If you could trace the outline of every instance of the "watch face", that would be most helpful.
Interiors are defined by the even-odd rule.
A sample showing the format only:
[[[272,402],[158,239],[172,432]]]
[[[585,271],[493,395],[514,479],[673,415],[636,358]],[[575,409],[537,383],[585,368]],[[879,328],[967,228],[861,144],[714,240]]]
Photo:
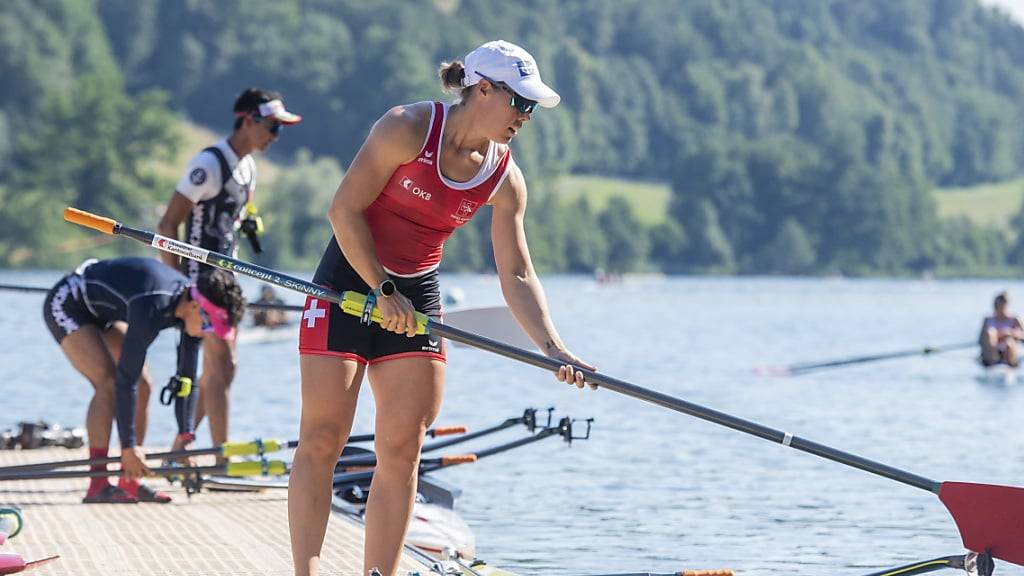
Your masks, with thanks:
[[[391,296],[395,293],[396,289],[395,283],[391,279],[383,281],[380,287],[380,291],[382,295],[387,296]]]

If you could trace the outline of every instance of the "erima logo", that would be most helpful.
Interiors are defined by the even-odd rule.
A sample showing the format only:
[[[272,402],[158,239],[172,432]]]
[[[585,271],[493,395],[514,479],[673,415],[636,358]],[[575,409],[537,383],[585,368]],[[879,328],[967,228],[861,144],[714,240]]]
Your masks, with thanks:
[[[415,196],[428,201],[431,199],[431,193],[415,185],[411,178],[405,177],[400,183],[401,187],[412,192]]]

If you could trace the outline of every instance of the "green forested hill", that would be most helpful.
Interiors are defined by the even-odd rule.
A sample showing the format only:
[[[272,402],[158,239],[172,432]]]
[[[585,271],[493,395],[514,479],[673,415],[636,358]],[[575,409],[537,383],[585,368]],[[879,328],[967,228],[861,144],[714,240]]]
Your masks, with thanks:
[[[1024,29],[974,0],[695,0],[684,2],[629,0],[520,1],[270,0],[11,0],[0,4],[0,70],[12,88],[0,94],[0,170],[0,219],[15,221],[70,200],[142,217],[165,195],[139,159],[169,153],[175,141],[169,111],[222,131],[229,125],[231,99],[246,85],[277,88],[308,121],[287,131],[274,153],[286,159],[305,147],[304,166],[321,162],[322,177],[339,176],[375,119],[392,104],[441,97],[434,74],[439,61],[460,57],[486,39],[501,38],[522,44],[536,55],[545,79],[564,96],[557,110],[540,110],[514,145],[533,192],[529,224],[534,255],[549,270],[657,268],[669,272],[898,274],[928,270],[943,273],[1006,270],[1024,261],[1015,236],[985,222],[940,217],[933,187],[963,187],[1017,177],[1024,159],[1024,133],[1016,128],[1024,106]],[[488,267],[486,222],[479,222],[452,241],[446,265],[460,270]],[[608,201],[607,177],[668,182],[672,197],[657,208],[615,184],[631,201]],[[52,230],[44,226],[11,234],[0,220],[0,259],[8,261],[15,246],[44,247]],[[290,242],[293,224],[318,217],[317,210],[277,200],[276,237]],[[315,260],[322,237],[289,243],[289,256]],[[306,174],[303,186],[328,199],[337,182],[315,182]],[[88,107],[110,112],[99,119],[88,117]]]

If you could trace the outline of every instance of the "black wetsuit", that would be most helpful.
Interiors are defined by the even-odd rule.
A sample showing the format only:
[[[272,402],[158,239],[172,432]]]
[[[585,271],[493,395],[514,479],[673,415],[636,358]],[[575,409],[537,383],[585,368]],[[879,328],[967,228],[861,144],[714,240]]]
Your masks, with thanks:
[[[174,327],[181,329],[184,337],[183,324],[174,314],[181,295],[191,284],[183,274],[154,259],[129,257],[100,261],[88,261],[58,282],[50,291],[44,304],[44,317],[51,332],[58,343],[85,324],[93,324],[102,329],[117,321],[123,321],[129,324],[116,370],[115,385],[117,427],[122,448],[134,447],[135,441],[136,384],[142,372],[148,348],[162,330]],[[192,433],[198,386],[193,387],[188,397],[175,397],[175,409],[179,433]],[[191,343],[179,350],[178,374],[195,380],[198,354],[198,339],[185,337],[182,341]]]

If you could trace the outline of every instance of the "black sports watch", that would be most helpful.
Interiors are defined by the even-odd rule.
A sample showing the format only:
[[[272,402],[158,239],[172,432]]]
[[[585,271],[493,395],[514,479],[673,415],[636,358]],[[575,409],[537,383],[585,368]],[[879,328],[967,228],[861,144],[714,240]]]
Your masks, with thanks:
[[[389,278],[381,282],[379,286],[373,290],[374,295],[378,297],[389,297],[395,294],[397,289],[394,281]]]

